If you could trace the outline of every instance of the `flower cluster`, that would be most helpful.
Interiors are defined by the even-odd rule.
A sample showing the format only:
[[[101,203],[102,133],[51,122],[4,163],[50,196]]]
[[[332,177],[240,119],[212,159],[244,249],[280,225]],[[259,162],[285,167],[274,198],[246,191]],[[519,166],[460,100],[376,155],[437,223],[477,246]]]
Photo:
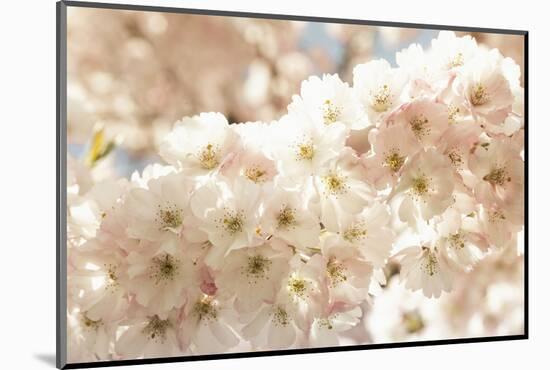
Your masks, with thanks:
[[[486,50],[468,36],[459,38],[450,32],[441,32],[428,51],[415,44],[396,54],[397,68],[382,59],[355,66],[352,87],[335,75],[308,78],[290,104],[286,115],[277,121],[230,124],[221,113],[204,113],[178,121],[160,146],[160,155],[166,163],[152,165],[128,179],[94,181],[87,167],[73,159],[68,162],[68,302],[69,360],[86,361],[340,345],[342,336],[361,323],[372,297],[386,282],[388,262],[397,267],[401,282],[412,291],[421,290],[426,297],[439,297],[444,292],[450,292],[457,277],[469,273],[479,261],[496,250],[515,247],[524,221],[523,96],[518,65],[495,50]],[[358,343],[368,342],[366,335]]]

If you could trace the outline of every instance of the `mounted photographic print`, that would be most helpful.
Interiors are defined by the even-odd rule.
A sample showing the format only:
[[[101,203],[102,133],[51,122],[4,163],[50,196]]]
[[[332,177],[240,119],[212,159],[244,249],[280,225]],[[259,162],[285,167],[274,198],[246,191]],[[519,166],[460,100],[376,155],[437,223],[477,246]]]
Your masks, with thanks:
[[[527,338],[527,188],[527,32],[427,25],[80,2],[59,2],[58,7],[58,338],[57,367],[71,368],[456,343]]]

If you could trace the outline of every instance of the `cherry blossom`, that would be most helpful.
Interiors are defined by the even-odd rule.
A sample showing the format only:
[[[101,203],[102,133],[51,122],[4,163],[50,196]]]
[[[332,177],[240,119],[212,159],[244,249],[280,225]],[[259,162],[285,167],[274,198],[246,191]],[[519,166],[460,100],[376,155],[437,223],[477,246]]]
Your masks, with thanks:
[[[216,276],[216,284],[219,296],[228,299],[235,297],[234,306],[241,313],[253,312],[264,302],[273,302],[280,286],[281,279],[288,271],[288,262],[292,256],[291,250],[285,243],[274,240],[262,246],[239,249],[231,252],[227,257],[222,269]]]
[[[424,151],[419,151],[404,168],[399,182],[393,191],[397,194],[401,194],[402,202],[399,209],[399,217],[413,226],[418,219],[429,220],[434,216],[442,213],[453,203],[452,194],[454,187],[454,172],[450,159],[440,154],[431,148],[430,150]]]
[[[189,175],[204,175],[219,169],[222,164],[230,158],[234,146],[239,144],[237,142],[238,137],[230,128],[226,118],[221,113],[204,113],[193,117],[186,117],[176,123],[172,132],[168,134],[165,140],[160,147],[160,154],[168,163],[178,166]]]
[[[403,88],[406,82],[406,72],[392,68],[388,62],[383,59],[379,59],[355,67],[353,73],[353,88],[361,104],[371,123],[378,125],[382,118],[389,113],[401,103],[401,96]]]
[[[206,263],[213,267],[218,267],[224,258],[231,250],[261,244],[261,229],[259,221],[258,206],[260,194],[260,190],[254,183],[238,177],[232,184],[225,181],[210,181],[195,191],[191,199],[191,210],[200,223],[199,229],[203,231],[208,235],[208,239],[212,245],[206,257]]]
[[[130,190],[124,203],[128,220],[128,227],[127,232],[130,237],[152,241],[163,241],[180,237],[184,226],[185,220],[189,212],[188,200],[191,193],[191,185],[182,174],[170,174],[159,178],[149,180],[148,189],[136,188]]]
[[[180,346],[177,337],[178,320],[180,314],[178,310],[171,310],[166,317],[162,318],[157,315],[151,315],[138,308],[133,308],[129,315],[128,319],[120,323],[121,328],[125,329],[115,342],[115,353],[123,358],[143,358],[166,357],[174,356],[181,353]]]
[[[436,246],[429,246],[424,245],[410,247],[403,250],[395,256],[400,261],[401,267],[400,278],[405,281],[405,286],[410,289],[415,290],[421,289],[427,297],[439,297],[443,291],[448,292],[452,289],[452,286],[455,272],[446,255]]]
[[[202,113],[177,121],[160,143],[160,160],[125,179],[83,160],[69,157],[67,167],[67,319],[69,360],[81,362],[298,348],[449,338],[461,333],[481,335],[494,311],[509,315],[516,329],[518,312],[490,305],[518,300],[504,295],[502,285],[489,286],[490,275],[505,275],[507,261],[521,261],[525,214],[525,163],[524,96],[519,66],[496,50],[488,50],[471,36],[457,36],[452,32],[441,32],[428,49],[414,43],[396,54],[397,68],[382,58],[355,66],[351,85],[335,73],[305,79],[283,116],[271,122],[230,122],[220,113]],[[472,302],[462,300],[470,289],[485,310],[477,313]],[[506,332],[507,325],[495,325],[494,333]]]
[[[261,232],[277,237],[300,249],[305,249],[309,247],[315,247],[318,245],[320,230],[319,215],[311,209],[310,204],[313,193],[313,187],[305,185],[295,190],[286,190],[282,188],[271,190],[269,195],[265,197],[265,207],[262,218]]]
[[[324,75],[321,79],[315,76],[311,77],[302,83],[300,96],[294,96],[293,101],[289,106],[289,112],[301,111],[310,117],[314,122],[322,127],[338,123],[345,125],[349,129],[358,129],[365,128],[368,124],[360,113],[359,103],[348,84],[341,81],[338,75]]]

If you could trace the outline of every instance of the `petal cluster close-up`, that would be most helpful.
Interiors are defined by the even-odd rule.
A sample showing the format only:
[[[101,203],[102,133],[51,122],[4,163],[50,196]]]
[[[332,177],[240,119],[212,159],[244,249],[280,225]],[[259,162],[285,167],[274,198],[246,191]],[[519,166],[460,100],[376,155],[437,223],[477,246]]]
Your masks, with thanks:
[[[360,344],[409,339],[443,339],[454,333],[434,304],[455,305],[467,279],[481,271],[498,271],[498,264],[521,257],[520,239],[524,226],[524,111],[519,66],[496,49],[489,50],[470,36],[458,37],[452,32],[441,32],[428,49],[415,44],[397,53],[395,67],[382,58],[355,66],[351,84],[332,73],[303,80],[299,94],[292,97],[286,114],[273,122],[232,122],[221,113],[203,113],[177,121],[159,145],[158,162],[129,177],[102,179],[92,176],[89,167],[74,158],[68,159],[67,211],[68,360],[78,362]],[[429,325],[428,319],[442,321],[437,330],[421,330]]]

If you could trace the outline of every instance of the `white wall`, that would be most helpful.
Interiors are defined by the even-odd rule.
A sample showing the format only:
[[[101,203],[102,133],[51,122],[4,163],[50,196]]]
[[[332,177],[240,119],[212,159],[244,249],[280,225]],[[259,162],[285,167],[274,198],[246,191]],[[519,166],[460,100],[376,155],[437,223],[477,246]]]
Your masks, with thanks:
[[[0,332],[2,368],[52,368],[55,350],[55,70],[55,0],[11,0],[2,3],[0,27],[1,42],[0,71],[0,149],[1,153],[0,182],[0,285]],[[547,283],[550,279],[547,275],[550,245],[547,237],[549,168],[550,129],[550,95],[547,90],[550,64],[548,20],[540,2],[534,7],[526,1],[511,2],[470,0],[434,1],[389,0],[376,2],[343,0],[329,2],[285,0],[269,1],[235,0],[208,0],[180,1],[143,0],[132,2],[138,4],[206,8],[226,10],[288,14],[486,27],[524,29],[530,30],[530,179],[530,322],[530,340],[522,341],[365,351],[357,352],[246,359],[180,364],[154,365],[156,369],[280,369],[285,367],[307,369],[341,369],[345,366],[367,369],[403,367],[429,369],[452,369],[485,368],[513,369],[542,359],[543,349],[547,349],[550,312]]]

